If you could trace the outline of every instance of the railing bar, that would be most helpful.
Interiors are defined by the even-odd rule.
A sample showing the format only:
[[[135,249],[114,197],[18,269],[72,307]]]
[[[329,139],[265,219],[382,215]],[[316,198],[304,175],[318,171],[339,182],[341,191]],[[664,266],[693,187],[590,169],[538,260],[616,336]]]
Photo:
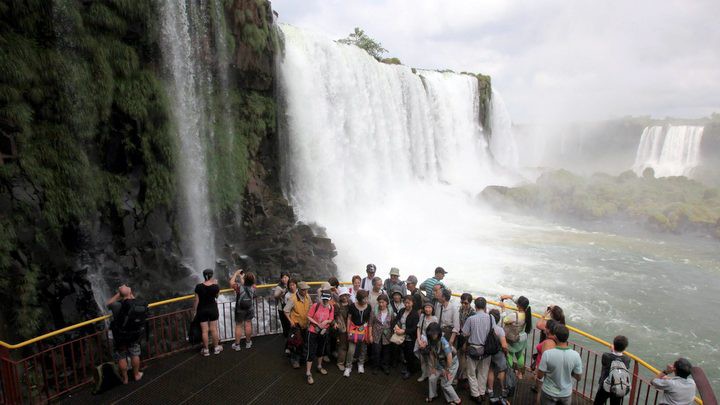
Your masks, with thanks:
[[[159,351],[158,346],[158,342],[157,337],[158,339],[157,319],[155,317],[153,320],[153,331],[154,331],[153,335],[154,343],[155,353],[158,353]]]
[[[65,352],[65,346],[63,345],[59,348],[61,349],[63,369],[63,373],[65,385],[66,390],[69,386],[69,380],[67,374],[67,366]],[[59,387],[58,386],[58,391],[61,391]]]
[[[590,359],[590,352],[588,349],[587,354],[587,359],[585,363],[585,370],[583,376],[584,376],[583,387],[583,394],[587,393],[586,392],[587,385],[588,379],[588,375]],[[591,391],[590,394],[592,393]]]
[[[74,383],[76,385],[78,384],[77,365],[75,354],[74,346],[71,342],[70,347],[72,363],[72,371]]]
[[[592,370],[592,374],[590,392],[591,396],[592,396],[594,388],[595,379],[595,375],[597,368],[597,361],[599,356],[597,355],[594,356],[594,361]],[[598,386],[598,391],[600,388],[600,386]]]
[[[81,341],[79,347],[81,360],[83,375],[83,380],[87,379],[87,367],[84,351],[84,341]]]
[[[51,352],[49,353],[52,361],[52,373],[56,389],[59,385],[55,359],[54,352]]]

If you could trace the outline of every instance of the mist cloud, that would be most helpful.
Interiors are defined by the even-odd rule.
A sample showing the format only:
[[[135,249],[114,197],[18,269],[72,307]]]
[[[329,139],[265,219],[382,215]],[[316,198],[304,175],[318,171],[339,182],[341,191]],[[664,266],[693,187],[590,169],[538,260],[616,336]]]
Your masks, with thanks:
[[[424,68],[480,72],[492,75],[495,87],[501,91],[516,122],[591,120],[630,115],[697,117],[720,111],[720,29],[717,23],[720,7],[719,1],[560,1],[481,1],[391,0],[273,0],[273,8],[280,14],[279,21],[322,32],[333,38],[345,37],[356,26],[362,27],[368,34],[382,42],[392,56],[399,57],[405,65]]]

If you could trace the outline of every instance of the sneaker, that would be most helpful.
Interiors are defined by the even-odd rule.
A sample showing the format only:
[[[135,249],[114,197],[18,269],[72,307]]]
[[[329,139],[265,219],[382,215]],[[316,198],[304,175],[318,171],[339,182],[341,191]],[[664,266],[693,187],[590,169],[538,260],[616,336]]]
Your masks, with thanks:
[[[329,374],[328,373],[327,370],[321,367],[319,368],[317,368],[317,370],[320,374],[325,375]]]
[[[285,354],[288,355],[292,354],[291,353],[290,349],[285,348],[287,349],[285,349]]]
[[[345,377],[350,377],[351,371],[351,369],[349,368],[345,368],[343,375]]]
[[[417,379],[417,382],[422,382],[426,380],[428,376],[422,375]]]
[[[238,343],[233,343],[231,346],[232,349],[236,351],[240,351],[241,349],[241,345]]]
[[[209,349],[205,348],[202,348],[201,351],[201,355],[204,356],[209,356],[210,352],[209,354]]]
[[[346,369],[344,364],[337,364],[338,369],[341,371],[345,371],[345,369]]]
[[[364,374],[364,365],[362,364],[358,364],[358,373],[363,374]]]
[[[323,361],[326,362],[330,362],[330,357],[326,355],[326,356],[323,357]]]
[[[246,341],[245,347],[246,349],[250,349],[252,346],[252,341]]]
[[[292,361],[292,368],[295,369],[299,369],[300,367],[299,362],[297,361]]]
[[[314,384],[314,382],[313,378],[311,374],[308,374],[306,375],[307,379],[307,383],[310,385]]]
[[[216,345],[214,349],[214,354],[217,355],[221,353],[223,351],[223,347],[220,345]]]

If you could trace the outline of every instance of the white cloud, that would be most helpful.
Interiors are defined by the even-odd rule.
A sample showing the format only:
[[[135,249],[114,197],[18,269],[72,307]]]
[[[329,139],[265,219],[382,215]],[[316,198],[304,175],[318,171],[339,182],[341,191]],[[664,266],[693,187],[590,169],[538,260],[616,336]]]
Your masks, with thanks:
[[[322,32],[333,38],[345,37],[356,26],[361,27],[408,66],[480,72],[492,75],[516,121],[572,119],[599,119],[615,116],[649,114],[657,116],[678,115],[698,117],[720,110],[720,29],[715,20],[720,13],[720,4],[717,0],[613,1],[574,0],[570,1],[493,1],[379,0],[273,0],[273,8],[280,14],[279,21]]]

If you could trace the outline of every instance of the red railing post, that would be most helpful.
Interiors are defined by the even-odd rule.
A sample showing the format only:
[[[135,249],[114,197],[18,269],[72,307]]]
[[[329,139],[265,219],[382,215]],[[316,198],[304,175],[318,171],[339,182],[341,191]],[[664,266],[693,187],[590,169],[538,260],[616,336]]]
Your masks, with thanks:
[[[13,362],[10,356],[10,350],[4,347],[0,347],[0,378],[2,382],[3,393],[2,393],[5,403],[9,405],[22,404],[22,395],[19,376],[17,371],[15,362]]]
[[[636,403],[635,400],[636,400],[638,384],[639,376],[639,363],[635,360],[632,373],[632,377],[631,388],[629,399],[629,404],[627,405],[632,405]]]

